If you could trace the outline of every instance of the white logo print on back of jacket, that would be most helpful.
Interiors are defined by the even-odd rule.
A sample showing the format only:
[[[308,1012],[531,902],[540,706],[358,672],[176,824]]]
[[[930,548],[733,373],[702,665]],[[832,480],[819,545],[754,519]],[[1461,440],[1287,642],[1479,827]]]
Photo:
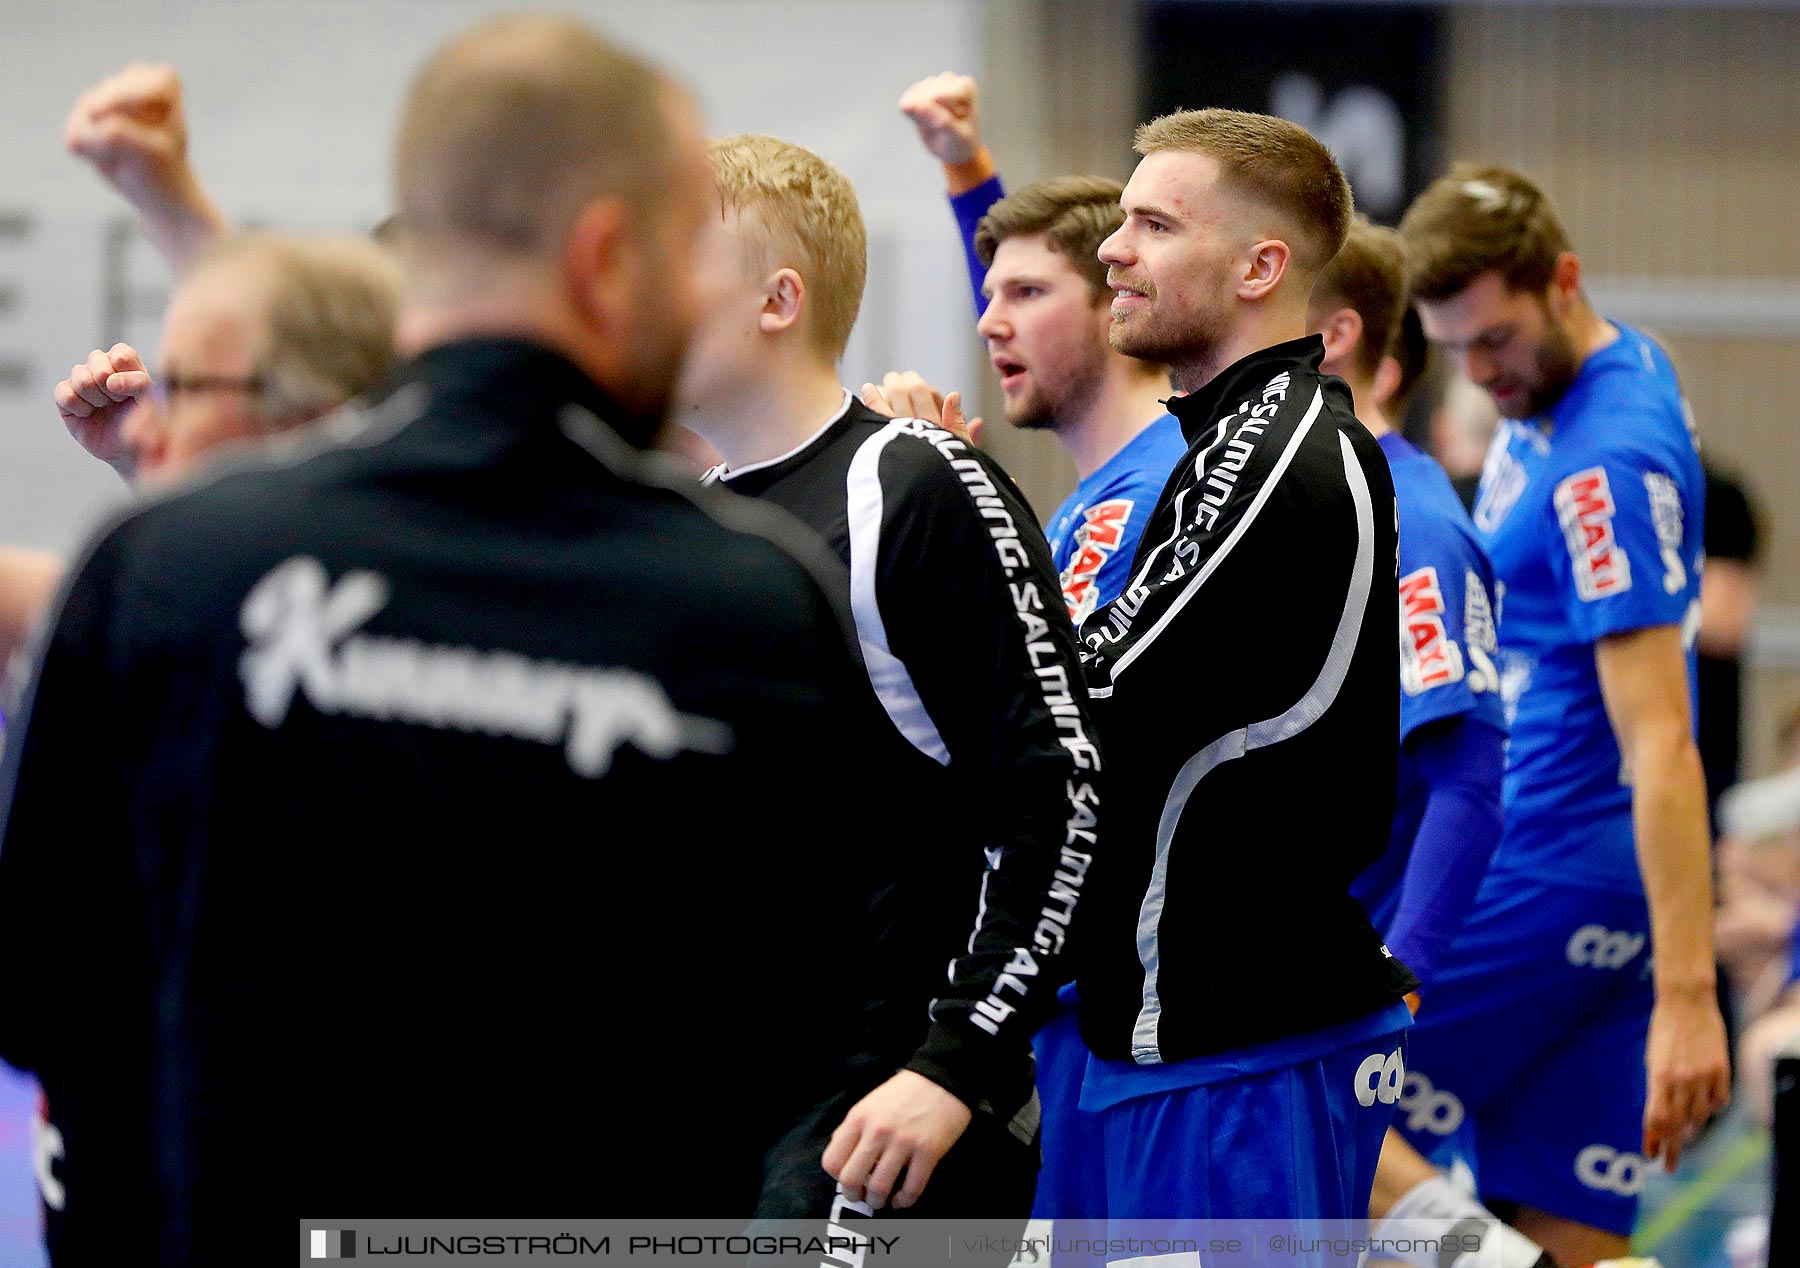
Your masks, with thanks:
[[[254,586],[241,607],[240,624],[250,644],[239,662],[248,712],[270,730],[284,723],[297,690],[321,713],[473,732],[564,746],[569,767],[582,777],[597,778],[609,771],[616,750],[628,743],[650,757],[666,760],[684,751],[721,754],[730,750],[733,736],[725,723],[678,712],[655,680],[633,669],[589,667],[534,660],[515,653],[426,644],[410,639],[353,634],[388,602],[388,582],[371,571],[349,571],[332,587],[321,562],[301,555],[280,564]]]

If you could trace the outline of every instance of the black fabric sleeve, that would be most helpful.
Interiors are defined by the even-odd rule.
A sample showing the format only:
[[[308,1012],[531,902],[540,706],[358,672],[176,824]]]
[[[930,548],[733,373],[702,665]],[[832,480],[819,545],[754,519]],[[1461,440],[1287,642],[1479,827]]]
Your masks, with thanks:
[[[147,941],[121,777],[134,732],[120,705],[113,611],[120,582],[113,540],[106,540],[67,585],[17,707],[9,712],[3,769],[4,825],[0,829],[0,956],[8,967],[0,1000],[0,1056],[38,1076],[45,1097],[46,1240],[57,1262],[141,1262],[158,1208],[149,1128],[152,1114],[152,992]]]
[[[1041,530],[1004,475],[983,456],[941,430],[916,422],[914,435],[895,437],[882,458],[880,473],[885,508],[877,569],[877,595],[894,654],[906,665],[950,755],[950,777],[967,791],[963,803],[974,808],[984,865],[965,951],[948,965],[947,984],[933,1004],[928,1038],[907,1065],[975,1106],[986,1094],[994,1077],[1015,1066],[1032,1033],[1051,1013],[1057,988],[1074,975],[1067,943],[1097,839],[1101,756],[1089,721],[1077,654]]]
[[[108,603],[117,580],[105,545],[68,584],[8,717],[4,764],[0,768],[0,814],[0,954],[16,971],[7,973],[0,1009],[0,1055],[21,1068],[37,1071],[66,1054],[70,1016],[87,1009],[81,995],[109,976],[104,945],[85,935],[86,930],[125,918],[131,888],[115,748],[122,737],[110,684],[107,647]]]

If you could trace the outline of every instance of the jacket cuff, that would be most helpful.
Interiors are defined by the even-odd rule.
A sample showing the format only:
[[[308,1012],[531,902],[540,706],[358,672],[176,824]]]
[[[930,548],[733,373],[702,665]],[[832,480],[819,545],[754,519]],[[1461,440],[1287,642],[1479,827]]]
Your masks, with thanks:
[[[963,1034],[969,1023],[961,1017],[933,1022],[925,1041],[903,1068],[919,1074],[942,1086],[975,1112],[987,1100],[990,1109],[1010,1108],[1005,1101],[1030,1096],[1028,1048],[986,1035],[977,1037]],[[1011,1088],[1009,1084],[1023,1081],[1023,1089]]]

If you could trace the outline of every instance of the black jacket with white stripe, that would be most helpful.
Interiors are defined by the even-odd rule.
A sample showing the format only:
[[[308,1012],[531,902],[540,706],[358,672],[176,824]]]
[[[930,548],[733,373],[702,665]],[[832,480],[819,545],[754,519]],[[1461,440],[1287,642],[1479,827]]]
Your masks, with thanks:
[[[1075,972],[1065,945],[1095,850],[1100,766],[1075,646],[1043,535],[1020,493],[991,459],[932,424],[881,416],[845,395],[845,410],[802,447],[780,458],[715,475],[729,488],[779,504],[817,531],[848,565],[845,584],[870,682],[887,720],[873,729],[862,782],[869,830],[902,827],[873,896],[887,1002],[874,1027],[874,1055],[928,1076],[970,1104],[1009,1110],[1030,1094],[1028,1038],[1052,1009],[1055,989]]]
[[[656,475],[601,422],[619,411],[575,365],[533,344],[488,338],[429,350],[376,411],[331,420],[289,460],[262,458],[137,508],[101,534],[67,586],[25,709],[8,717],[0,943],[10,967],[0,1002],[0,1055],[42,1076],[64,1147],[51,1170],[65,1197],[58,1262],[192,1265],[273,1261],[303,1215],[382,1210],[748,1216],[761,1188],[763,1154],[809,1107],[841,1086],[858,1017],[859,861],[841,849],[858,766],[841,742],[866,697],[837,594],[837,561],[786,515]],[[776,811],[770,788],[804,788]]]
[[[1386,949],[1349,891],[1350,882],[1385,846],[1392,816],[1398,733],[1395,495],[1384,454],[1355,416],[1346,384],[1321,374],[1322,342],[1314,336],[1263,350],[1231,366],[1200,391],[1170,402],[1191,445],[1146,523],[1128,588],[1082,627],[1084,666],[1113,774],[1106,854],[1094,868],[1081,992],[1084,1038],[1103,1057],[1154,1065],[1259,1043],[1353,1019],[1399,998],[1416,983]]]

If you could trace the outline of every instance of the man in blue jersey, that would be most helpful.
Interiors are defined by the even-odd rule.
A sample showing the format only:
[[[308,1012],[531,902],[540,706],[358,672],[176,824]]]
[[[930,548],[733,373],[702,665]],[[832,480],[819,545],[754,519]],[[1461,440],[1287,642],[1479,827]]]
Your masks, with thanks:
[[[1420,993],[1428,1009],[1440,963],[1463,923],[1499,838],[1505,726],[1497,665],[1495,584],[1491,566],[1468,516],[1441,466],[1394,431],[1385,409],[1402,375],[1397,360],[1388,354],[1402,324],[1405,305],[1405,253],[1398,233],[1358,218],[1314,289],[1306,324],[1325,339],[1324,370],[1342,377],[1351,390],[1357,417],[1379,441],[1393,475],[1399,516],[1400,746],[1396,810],[1387,850],[1352,886],[1391,949],[1421,980]],[[1462,1192],[1390,1128],[1376,1176],[1370,1217],[1392,1221],[1376,1232],[1392,1245],[1431,1245],[1423,1259],[1390,1252],[1392,1259],[1431,1268],[1525,1268],[1549,1264],[1542,1251]],[[1441,1258],[1436,1247],[1469,1234],[1468,1248],[1457,1258]]]
[[[942,161],[965,248],[982,336],[1001,385],[1008,421],[1018,428],[1050,430],[1074,460],[1079,484],[1048,519],[1047,532],[1069,614],[1076,625],[1124,589],[1144,520],[1185,447],[1178,424],[1161,402],[1171,393],[1164,368],[1114,352],[1107,343],[1111,297],[1097,248],[1124,220],[1118,204],[1123,185],[1101,177],[1062,177],[1037,181],[1007,196],[979,139],[975,81],[968,76],[939,75],[909,87],[900,102],[928,149]]]
[[[1394,478],[1400,523],[1399,601],[1401,628],[1401,771],[1394,828],[1387,852],[1360,877],[1354,889],[1395,954],[1420,978],[1426,995],[1446,947],[1459,928],[1500,834],[1500,791],[1505,723],[1499,692],[1493,574],[1472,525],[1440,465],[1392,428],[1381,406],[1399,378],[1398,365],[1386,354],[1404,309],[1404,249],[1396,233],[1359,219],[1318,282],[1309,307],[1308,326],[1326,340],[1323,369],[1344,379],[1351,389],[1357,417],[1379,441]]]
[[[1484,470],[1475,517],[1504,593],[1499,668],[1511,722],[1502,840],[1463,933],[1440,961],[1414,1037],[1402,1122],[1416,1143],[1430,1147],[1467,1122],[1484,1194],[1518,1204],[1517,1226],[1566,1266],[1624,1254],[1649,1159],[1673,1167],[1690,1135],[1729,1098],[1726,1044],[1714,994],[1706,804],[1692,721],[1693,637],[1698,611],[1703,482],[1685,405],[1667,355],[1645,335],[1599,316],[1582,293],[1580,264],[1543,192],[1506,168],[1462,165],[1427,189],[1402,221],[1411,286],[1426,332],[1505,415]]]
[[[1077,625],[1124,589],[1144,520],[1186,447],[1178,423],[1161,402],[1169,393],[1166,370],[1113,352],[1107,342],[1111,295],[1096,251],[1121,223],[1120,183],[1096,177],[1060,177],[1032,183],[994,204],[976,225],[974,249],[987,271],[980,290],[988,301],[978,325],[1004,393],[1007,419],[1017,427],[1050,430],[1074,459],[1080,483],[1050,518],[1047,531],[1069,615]]]

